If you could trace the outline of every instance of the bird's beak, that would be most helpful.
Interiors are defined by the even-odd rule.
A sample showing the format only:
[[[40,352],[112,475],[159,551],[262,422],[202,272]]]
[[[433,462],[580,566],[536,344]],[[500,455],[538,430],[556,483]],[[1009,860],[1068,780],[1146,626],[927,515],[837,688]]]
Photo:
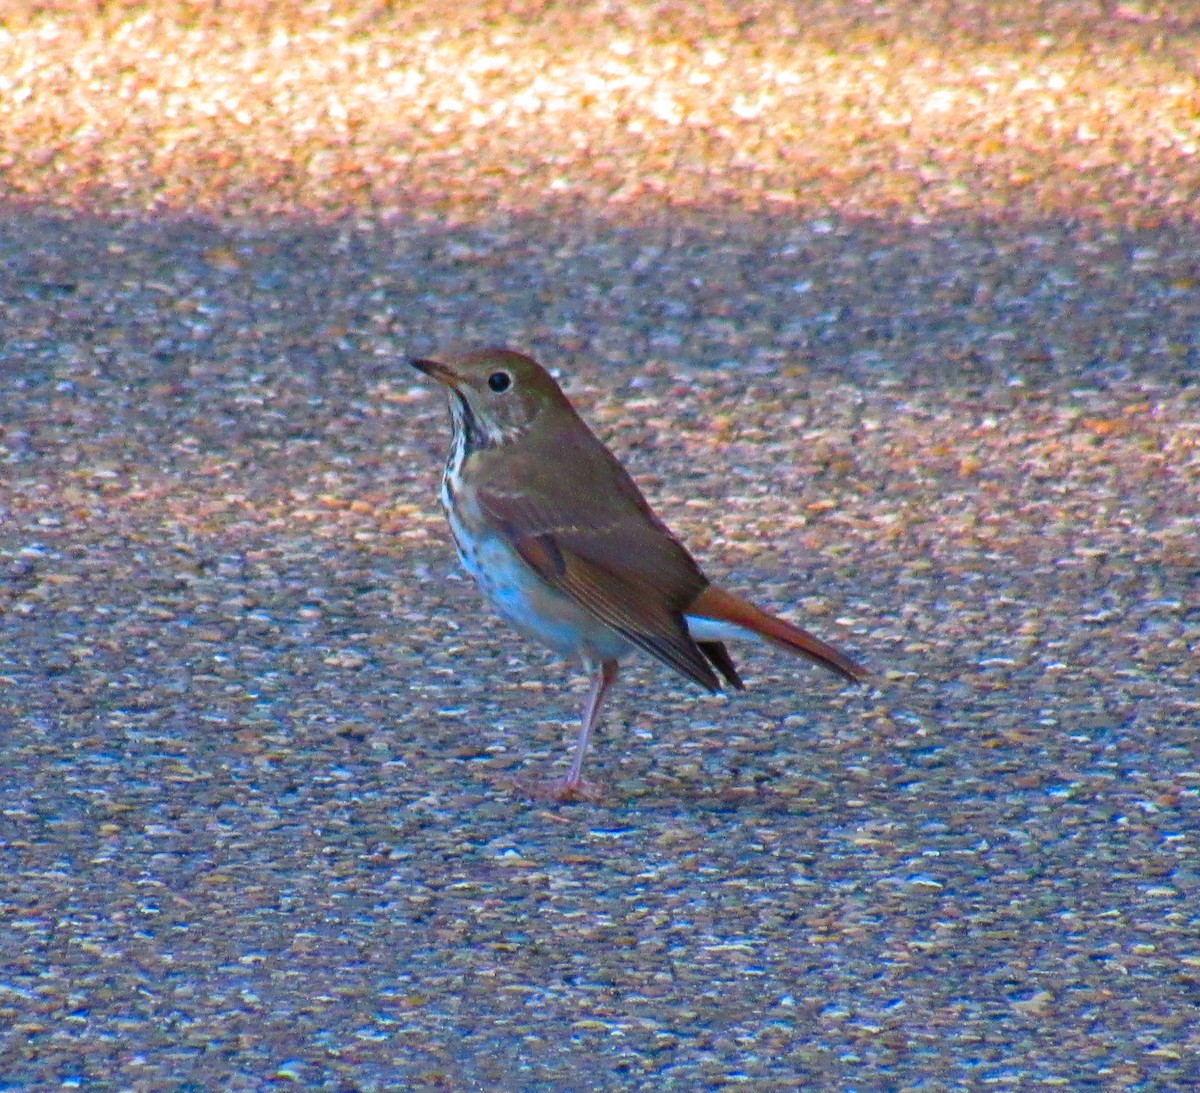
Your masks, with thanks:
[[[459,378],[449,367],[442,363],[431,359],[413,358],[408,362],[421,372],[454,389],[458,386]]]

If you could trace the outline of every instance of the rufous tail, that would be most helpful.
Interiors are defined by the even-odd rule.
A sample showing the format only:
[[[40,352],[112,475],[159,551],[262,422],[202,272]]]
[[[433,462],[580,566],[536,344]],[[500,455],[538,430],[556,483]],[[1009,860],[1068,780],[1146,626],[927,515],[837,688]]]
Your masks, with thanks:
[[[730,624],[753,632],[769,642],[803,656],[852,682],[860,682],[868,676],[868,670],[834,647],[822,641],[804,629],[768,614],[740,597],[711,585],[702,592],[688,609],[688,614]]]

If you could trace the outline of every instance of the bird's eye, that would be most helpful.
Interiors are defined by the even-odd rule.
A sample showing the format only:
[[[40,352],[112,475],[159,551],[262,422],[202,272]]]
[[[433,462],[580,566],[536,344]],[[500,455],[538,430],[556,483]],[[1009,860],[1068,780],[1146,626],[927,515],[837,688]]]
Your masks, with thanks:
[[[507,390],[511,385],[512,381],[511,376],[506,372],[502,371],[498,371],[491,374],[488,378],[487,382],[490,389],[494,392],[501,393]]]

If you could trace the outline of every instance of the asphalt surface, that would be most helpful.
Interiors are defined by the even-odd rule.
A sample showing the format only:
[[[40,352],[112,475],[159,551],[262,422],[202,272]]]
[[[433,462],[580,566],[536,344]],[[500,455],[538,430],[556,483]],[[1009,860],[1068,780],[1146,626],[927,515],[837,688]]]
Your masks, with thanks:
[[[737,124],[704,151],[653,127],[669,108],[649,98],[657,79],[730,110],[754,129],[753,89],[704,83],[705,49],[767,60],[791,47],[777,25],[769,35],[732,6],[680,5],[681,26],[553,6],[546,16],[577,60],[609,43],[636,148],[613,138],[588,162],[565,129],[516,130],[512,177],[483,169],[497,135],[428,92],[404,123],[421,128],[386,205],[300,153],[338,114],[281,105],[282,72],[308,63],[348,102],[367,83],[337,84],[362,48],[519,49],[490,23],[332,25],[297,7],[292,39],[212,62],[295,124],[267,133],[307,176],[238,176],[215,112],[211,156],[145,157],[136,123],[82,130],[69,100],[16,82],[13,130],[34,136],[7,156],[0,204],[0,1090],[1178,1090],[1200,1086],[1200,235],[1193,162],[1179,128],[1173,152],[1136,128],[1197,96],[1196,30],[1165,8],[1123,4],[1095,25],[1070,30],[1071,4],[974,27],[970,5],[944,17],[922,5],[922,45],[886,11],[814,8],[820,40],[796,38],[796,65],[817,86],[863,77],[793,120],[893,126],[891,92],[920,77],[922,50],[991,52],[954,95],[999,93],[990,81],[1033,55],[1041,86],[1058,93],[1043,145],[1017,140],[992,150],[1005,169],[968,191],[947,165],[972,158],[989,122],[931,123],[922,161],[871,159],[890,137],[809,144],[812,187],[780,193],[774,171]],[[750,689],[708,697],[646,658],[630,662],[590,755],[600,804],[547,805],[530,799],[528,780],[563,773],[586,683],[484,611],[459,570],[435,499],[449,434],[441,397],[403,363],[458,342],[508,343],[558,369],[568,392],[713,577],[833,639],[876,671],[873,686],[852,688],[779,653],[734,650]],[[34,57],[59,41],[112,101],[130,101],[118,11],[12,27],[4,48]],[[240,9],[125,35],[230,48]],[[1056,41],[1075,59],[1080,82],[1113,80],[1108,98],[1074,97],[1050,73]],[[404,156],[374,130],[349,129],[345,157]],[[726,151],[711,188],[696,185],[689,158]],[[1158,105],[1138,81],[1155,63],[1174,67]],[[872,56],[891,58],[880,90],[869,80]],[[620,189],[621,169],[663,185]]]

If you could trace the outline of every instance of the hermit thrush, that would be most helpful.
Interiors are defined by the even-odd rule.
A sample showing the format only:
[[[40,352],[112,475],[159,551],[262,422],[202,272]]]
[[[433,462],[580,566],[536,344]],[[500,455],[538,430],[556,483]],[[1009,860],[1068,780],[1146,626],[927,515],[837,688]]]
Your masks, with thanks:
[[[849,657],[804,630],[710,584],[689,552],[658,518],[619,461],[579,417],[553,378],[530,357],[505,349],[484,349],[435,360],[415,359],[411,364],[448,387],[453,439],[440,493],[461,560],[495,608],[520,632],[565,655],[580,658],[593,675],[572,762],[565,778],[548,787],[554,797],[588,796],[594,791],[582,778],[583,759],[605,695],[617,678],[619,659],[636,646],[713,692],[720,689],[718,674],[735,689],[744,688],[724,642],[732,637],[764,640],[814,661],[850,681],[860,681],[866,671]]]

